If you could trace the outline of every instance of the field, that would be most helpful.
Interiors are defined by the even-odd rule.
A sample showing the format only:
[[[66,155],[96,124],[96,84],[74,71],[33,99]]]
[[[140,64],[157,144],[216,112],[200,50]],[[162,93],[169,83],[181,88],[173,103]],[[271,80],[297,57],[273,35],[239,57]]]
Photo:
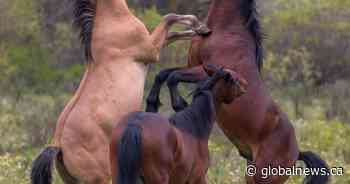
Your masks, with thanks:
[[[266,38],[264,43],[265,51],[265,58],[262,76],[273,97],[283,110],[287,113],[295,128],[301,149],[315,152],[328,162],[330,167],[342,167],[344,172],[342,176],[333,176],[331,184],[343,184],[350,183],[350,94],[350,16],[350,0],[265,0],[259,2],[259,9]],[[0,1],[0,158],[0,184],[29,184],[29,174],[32,161],[42,148],[51,142],[58,115],[77,87],[85,67],[82,51],[79,45],[77,33],[71,26],[71,0],[13,0],[11,1]],[[244,183],[245,161],[238,154],[237,150],[216,127],[210,141],[211,159],[211,166],[207,177],[210,184]],[[204,18],[207,6],[204,0],[194,0],[189,2],[185,0],[170,1],[166,3],[154,3],[143,0],[128,0],[134,12],[146,25],[151,30],[158,24],[163,14],[170,12],[187,13],[194,13]],[[179,42],[162,51],[161,63],[150,66],[146,87],[147,95],[155,75],[162,69],[174,66],[183,66],[186,62],[188,42]],[[163,104],[162,113],[169,114],[174,112],[170,109],[168,91],[164,89],[161,97]],[[303,177],[295,176],[289,180],[288,184],[302,183]],[[193,86],[182,86],[181,91],[184,96],[188,95]],[[62,183],[59,177],[55,177],[54,184]]]

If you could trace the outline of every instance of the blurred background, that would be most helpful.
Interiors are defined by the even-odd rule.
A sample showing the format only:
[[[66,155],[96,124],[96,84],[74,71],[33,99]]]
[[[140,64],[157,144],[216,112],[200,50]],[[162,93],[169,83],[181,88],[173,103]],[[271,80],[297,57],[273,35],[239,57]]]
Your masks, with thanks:
[[[266,37],[264,44],[266,50],[263,76],[274,98],[291,119],[296,130],[301,150],[309,150],[319,153],[332,167],[343,167],[345,172],[343,176],[333,176],[332,183],[341,184],[350,183],[350,20],[350,0],[257,0],[262,23]],[[0,172],[0,184],[22,184],[29,183],[28,173],[33,159],[43,147],[51,141],[57,118],[65,104],[77,88],[84,69],[84,57],[78,40],[77,31],[72,28],[72,0],[0,0]],[[208,176],[209,184],[244,183],[244,169],[245,161],[239,157],[237,151],[216,128],[210,143],[211,155],[211,166]],[[163,14],[171,12],[193,14],[205,19],[209,0],[128,0],[129,6],[151,31],[159,22]],[[161,68],[186,65],[188,42],[179,42],[163,50],[160,64],[152,65],[146,87],[147,94],[154,77]],[[168,101],[168,91],[163,89],[162,100],[165,104],[162,113],[172,113]],[[292,177],[288,184],[301,183],[302,177]],[[183,95],[188,96],[190,85],[181,88]],[[57,176],[54,183],[62,183]]]

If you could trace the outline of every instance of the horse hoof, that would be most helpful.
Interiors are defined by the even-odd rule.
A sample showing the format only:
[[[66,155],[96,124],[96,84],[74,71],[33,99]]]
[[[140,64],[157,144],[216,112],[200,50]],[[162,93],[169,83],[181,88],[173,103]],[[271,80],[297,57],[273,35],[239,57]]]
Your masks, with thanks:
[[[212,31],[205,25],[203,24],[202,23],[199,27],[194,30],[197,34],[202,36],[206,36],[210,35]]]

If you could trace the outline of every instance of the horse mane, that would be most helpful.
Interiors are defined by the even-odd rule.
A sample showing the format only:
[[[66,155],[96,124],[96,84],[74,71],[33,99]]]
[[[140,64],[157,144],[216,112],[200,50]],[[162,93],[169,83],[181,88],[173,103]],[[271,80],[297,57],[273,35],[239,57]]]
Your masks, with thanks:
[[[215,111],[213,99],[211,92],[207,91],[203,91],[196,96],[190,106],[183,110],[173,115],[169,118],[169,122],[174,126],[180,130],[189,133],[195,137],[202,138],[208,138],[214,123],[215,117]]]
[[[263,66],[263,63],[264,51],[262,43],[263,41],[264,35],[262,31],[261,26],[259,19],[259,15],[257,9],[256,1],[254,0],[241,0],[241,12],[242,16],[246,18],[246,25],[249,31],[252,35],[255,41],[256,47],[256,63],[258,67],[260,73]]]
[[[210,77],[203,81],[199,82],[196,89],[193,93],[193,99],[191,105],[182,111],[179,112],[170,117],[169,120],[175,127],[179,129],[187,132],[197,137],[202,138],[208,138],[214,123],[216,115],[214,104],[214,98],[212,93],[210,90],[213,88],[217,81],[223,77],[225,73],[222,69],[213,75],[215,76]]]
[[[207,90],[211,90],[219,79],[221,79],[226,73],[222,67],[221,69],[216,72],[212,77],[208,77],[208,78],[204,80],[199,82],[196,88],[191,94],[193,94],[194,99],[195,98],[197,94],[201,93],[203,91]]]
[[[92,33],[93,28],[94,24],[94,19],[96,12],[96,1],[94,0],[74,0],[74,6],[73,10],[74,18],[74,24],[80,31],[79,35],[81,43],[84,48],[84,52],[87,63],[88,62],[93,60],[91,49]]]

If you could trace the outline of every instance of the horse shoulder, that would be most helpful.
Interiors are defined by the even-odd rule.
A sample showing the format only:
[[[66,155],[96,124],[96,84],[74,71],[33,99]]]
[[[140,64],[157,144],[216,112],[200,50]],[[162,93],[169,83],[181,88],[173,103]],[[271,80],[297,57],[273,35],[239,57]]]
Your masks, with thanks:
[[[147,29],[143,23],[133,16],[129,16],[125,17],[122,17],[118,19],[109,19],[101,21],[96,21],[96,25],[94,27],[92,37],[92,50],[96,53],[107,53],[104,51],[112,49],[115,51],[117,50],[121,53],[125,55],[126,54],[133,55],[138,54],[134,52],[139,52],[143,51],[145,43],[149,43],[149,33]]]
[[[200,53],[201,43],[203,42],[203,38],[199,36],[197,36],[193,38],[191,44],[189,51],[188,60],[188,64],[190,67],[195,66],[197,66],[201,64],[202,63],[200,55],[201,51]]]

